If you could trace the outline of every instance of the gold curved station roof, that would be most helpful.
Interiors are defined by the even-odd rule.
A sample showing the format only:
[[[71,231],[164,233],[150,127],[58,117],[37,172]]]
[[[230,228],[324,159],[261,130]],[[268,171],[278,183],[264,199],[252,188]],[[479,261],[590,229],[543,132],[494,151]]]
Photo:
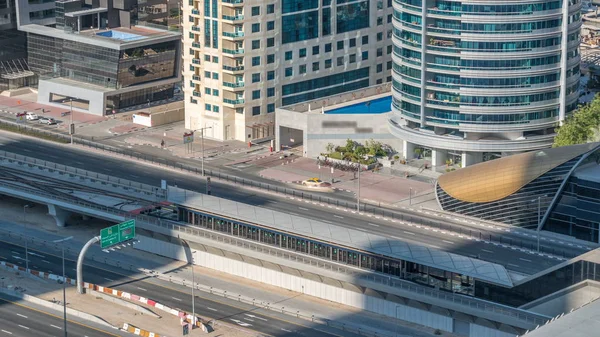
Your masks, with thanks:
[[[540,150],[505,157],[469,166],[440,176],[438,180],[439,186],[448,194],[454,198],[466,202],[480,203],[497,201],[514,193],[527,184],[554,168],[580,155],[590,151],[599,146],[599,143],[585,144]]]

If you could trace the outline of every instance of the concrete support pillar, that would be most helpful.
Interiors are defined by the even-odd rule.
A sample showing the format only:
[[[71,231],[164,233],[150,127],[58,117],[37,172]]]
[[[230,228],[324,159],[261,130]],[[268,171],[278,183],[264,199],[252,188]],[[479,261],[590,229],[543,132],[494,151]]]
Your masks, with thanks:
[[[52,204],[48,204],[48,212],[55,220],[58,227],[64,227],[66,222],[69,218],[71,216],[71,212],[65,210],[59,207]]]
[[[448,151],[446,150],[436,149],[432,149],[432,165],[433,167],[440,166],[444,166],[446,161],[448,158]]]
[[[80,32],[81,30],[81,18],[79,15],[77,18],[77,23],[78,27],[77,28],[77,32]]]
[[[415,156],[414,152],[415,146],[415,144],[413,144],[405,140],[403,142],[403,154],[407,161],[408,160],[413,159]]]
[[[462,167],[465,167],[479,163],[483,161],[483,153],[479,152],[463,152],[462,157]]]

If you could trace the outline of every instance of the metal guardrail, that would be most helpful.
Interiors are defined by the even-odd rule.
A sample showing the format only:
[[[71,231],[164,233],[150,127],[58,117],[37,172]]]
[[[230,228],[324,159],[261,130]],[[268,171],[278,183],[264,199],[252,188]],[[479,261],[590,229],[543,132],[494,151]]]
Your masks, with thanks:
[[[364,272],[357,268],[329,262],[316,258],[294,253],[266,245],[217,233],[203,228],[140,214],[133,216],[127,212],[104,206],[85,202],[78,199],[71,199],[27,187],[19,186],[19,190],[48,198],[52,200],[58,200],[97,210],[128,219],[135,219],[146,224],[157,226],[180,232],[203,237],[213,240],[292,261],[331,270],[365,280],[400,289],[437,300],[447,301],[456,304],[474,309],[503,315],[519,321],[536,325],[545,323],[546,319],[538,315],[516,308],[465,296],[440,291],[411,283],[405,280],[397,279],[387,275],[381,275],[374,272]],[[15,188],[12,184],[0,181],[0,186]]]
[[[108,175],[86,170],[76,168],[60,164],[16,154],[11,152],[4,151],[0,151],[0,161],[4,159],[9,161],[13,161],[19,163],[36,166],[44,169],[56,171],[63,174],[67,174],[95,180],[116,186],[132,189],[136,189],[140,192],[148,194],[152,194],[159,197],[166,198],[166,191],[154,186],[125,179],[117,178]]]
[[[508,245],[533,251],[537,251],[537,243],[533,241],[527,242],[521,239],[508,238],[499,234],[485,234],[480,231],[465,229],[461,225],[437,222],[424,219],[422,214],[405,210],[408,214],[398,214],[399,210],[392,210],[383,208],[378,204],[373,204],[365,202],[360,202],[360,211],[385,218],[396,220],[413,222],[433,228],[439,229],[482,240],[503,245]],[[205,169],[204,172],[206,176],[244,187],[256,188],[268,192],[312,202],[316,202],[355,211],[357,206],[355,201],[347,201],[314,194],[292,188],[288,188],[249,179],[242,178],[215,170]],[[81,146],[109,153],[134,159],[185,172],[201,175],[201,169],[187,164],[164,158],[144,154],[128,149],[122,149],[109,146],[81,138],[75,137],[74,142]],[[566,248],[558,249],[552,246],[541,246],[539,252],[569,258],[578,256],[580,254],[569,252]],[[65,141],[69,141],[71,136],[63,134],[35,128],[25,125],[18,125],[24,129],[56,137]],[[0,124],[16,125],[16,123],[0,120]]]

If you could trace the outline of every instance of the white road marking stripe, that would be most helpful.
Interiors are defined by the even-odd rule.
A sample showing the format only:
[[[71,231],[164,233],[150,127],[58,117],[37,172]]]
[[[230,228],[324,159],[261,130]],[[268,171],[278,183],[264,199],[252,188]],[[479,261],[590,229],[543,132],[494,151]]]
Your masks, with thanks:
[[[454,244],[454,242],[446,240],[442,240],[443,242],[451,244]]]
[[[303,207],[299,207],[300,210],[308,211],[308,209]]]
[[[509,266],[520,267],[519,265],[508,263]]]
[[[435,249],[441,249],[441,247],[429,244],[426,244],[426,245]]]
[[[290,212],[289,214],[292,215],[297,216],[301,216],[299,214]]]
[[[178,298],[172,297],[171,298],[178,301],[182,301],[183,300]]]
[[[20,327],[28,330],[31,328],[22,325],[17,325]]]
[[[395,236],[390,236],[390,237],[401,240],[402,238]]]
[[[50,262],[46,260],[42,260],[42,262],[47,263],[49,264]]]
[[[148,291],[146,289],[139,287],[136,288],[143,291]]]
[[[207,309],[213,311],[218,312],[218,310],[210,307],[207,307]]]
[[[20,253],[19,252],[11,251],[11,253],[19,255]]]
[[[338,215],[334,215],[334,217],[340,218],[343,219],[343,217]]]
[[[281,329],[281,330],[289,333],[292,333],[292,331],[282,328]]]
[[[113,282],[114,280],[107,278],[103,278],[106,280],[110,282]]]
[[[415,233],[407,231],[402,231],[406,234],[411,235],[417,235]]]
[[[483,249],[481,249],[481,251],[489,253],[493,253],[494,252],[489,250]]]
[[[16,315],[27,319],[28,317],[24,315],[17,313]]]
[[[59,327],[51,324],[50,326],[55,328],[58,329],[62,330],[62,327]]]
[[[28,149],[22,149],[23,151],[31,153],[32,151]]]
[[[367,224],[375,227],[379,227],[379,225],[371,223],[369,223]]]
[[[532,262],[532,260],[521,258],[519,258],[520,260],[528,262]]]
[[[0,330],[1,331],[7,334],[11,334],[12,336],[12,332],[11,332],[4,330]]]

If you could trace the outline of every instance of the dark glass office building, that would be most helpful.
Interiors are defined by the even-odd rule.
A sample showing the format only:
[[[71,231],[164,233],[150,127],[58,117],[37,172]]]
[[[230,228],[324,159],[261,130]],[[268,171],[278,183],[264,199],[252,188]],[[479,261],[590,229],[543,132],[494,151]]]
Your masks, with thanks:
[[[599,242],[600,210],[600,143],[584,144],[529,152],[502,158],[478,164],[440,176],[436,186],[436,197],[443,210],[524,227],[542,229],[571,236],[588,241]]]

